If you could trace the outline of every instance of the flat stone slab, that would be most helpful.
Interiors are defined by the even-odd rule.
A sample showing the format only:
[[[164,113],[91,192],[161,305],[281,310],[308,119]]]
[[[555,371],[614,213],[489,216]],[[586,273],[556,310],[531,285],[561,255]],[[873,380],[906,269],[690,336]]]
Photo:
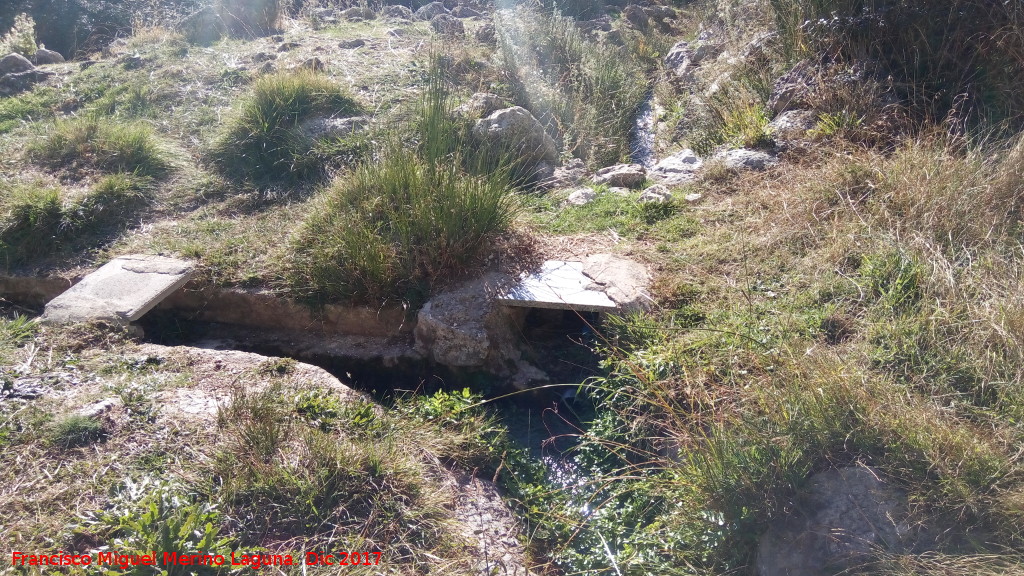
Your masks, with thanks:
[[[190,278],[194,268],[191,263],[167,257],[148,255],[130,255],[114,259],[88,275],[77,284],[52,300],[46,306],[42,320],[49,323],[68,323],[92,321],[110,321],[124,324],[138,320],[160,302],[184,285]]]
[[[612,311],[618,308],[616,303],[603,291],[597,288],[592,279],[583,273],[584,262],[546,261],[539,272],[528,274],[497,298],[498,302],[511,306],[588,311]]]

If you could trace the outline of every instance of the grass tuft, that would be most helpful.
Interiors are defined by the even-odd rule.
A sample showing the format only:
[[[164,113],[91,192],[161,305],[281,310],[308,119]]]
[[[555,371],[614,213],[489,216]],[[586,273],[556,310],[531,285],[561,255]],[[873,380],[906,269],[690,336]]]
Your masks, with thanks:
[[[160,177],[170,169],[171,165],[166,152],[162,149],[153,132],[146,124],[121,124],[93,117],[87,117],[58,122],[52,131],[44,138],[28,145],[28,158],[51,170],[73,172],[90,169],[106,173],[122,172],[144,177]]]

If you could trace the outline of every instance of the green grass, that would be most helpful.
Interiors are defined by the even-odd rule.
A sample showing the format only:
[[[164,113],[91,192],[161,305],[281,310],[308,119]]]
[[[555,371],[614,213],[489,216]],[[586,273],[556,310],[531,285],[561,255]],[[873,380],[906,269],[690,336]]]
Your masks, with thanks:
[[[170,158],[149,126],[138,123],[125,124],[94,117],[84,117],[75,119],[59,121],[46,136],[29,144],[27,151],[29,159],[51,170],[72,173],[85,170],[93,170],[105,173],[129,173],[143,177],[159,177],[165,175],[171,168]]]
[[[0,99],[0,134],[8,133],[24,123],[29,123],[53,117],[55,108],[59,102],[59,94],[56,90],[49,88],[40,88],[26,94]]]
[[[80,415],[71,415],[55,422],[49,432],[49,442],[53,445],[65,449],[85,446],[101,439],[105,434],[101,423],[96,419]]]
[[[593,201],[582,206],[561,206],[558,198],[544,196],[531,198],[527,200],[534,213],[528,216],[545,233],[560,235],[612,231],[625,238],[634,239],[649,237],[657,238],[668,237],[674,240],[681,236],[692,235],[699,226],[680,211],[676,203],[638,203],[640,194],[636,192],[621,195],[610,192],[604,187],[598,186],[598,195]]]
[[[84,195],[72,199],[66,198],[61,189],[39,184],[20,185],[8,190],[6,195],[0,202],[0,257],[5,267],[17,266],[37,261],[61,252],[77,250],[104,240],[131,224],[132,219],[150,200],[150,183],[148,179],[125,174],[112,174],[103,177]]]
[[[349,117],[359,113],[360,107],[343,89],[328,78],[309,72],[299,72],[259,78],[254,85],[250,94],[243,100],[235,114],[226,124],[210,151],[211,160],[231,178],[258,183],[300,180],[321,175],[325,159],[316,152],[317,143],[302,131],[301,122],[314,117]]]

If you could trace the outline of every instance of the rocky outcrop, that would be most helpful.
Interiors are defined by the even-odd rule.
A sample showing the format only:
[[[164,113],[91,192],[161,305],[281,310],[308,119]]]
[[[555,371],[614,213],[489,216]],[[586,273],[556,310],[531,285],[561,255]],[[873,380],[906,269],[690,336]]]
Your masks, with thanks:
[[[620,164],[601,169],[596,172],[593,180],[595,184],[604,184],[615,187],[636,188],[642,185],[647,180],[647,171],[641,164]]]
[[[524,165],[535,166],[543,162],[555,165],[558,161],[558,153],[556,144],[536,118],[524,108],[517,106],[496,111],[487,117],[477,121],[472,131],[473,136],[480,144],[489,148],[496,154],[510,154],[523,160]]]
[[[813,76],[814,68],[808,61],[802,61],[797,64],[774,83],[768,102],[768,108],[776,115],[788,109],[803,108],[810,108],[809,98],[817,85],[817,79]]]
[[[695,72],[697,68],[707,61],[720,55],[724,49],[722,44],[708,40],[703,42],[691,42],[681,41],[674,45],[669,51],[664,60],[666,67],[672,71],[675,81],[685,84],[692,83],[695,79]]]
[[[7,74],[0,76],[0,96],[10,96],[30,89],[37,84],[46,80],[54,75],[52,72],[45,71],[37,69],[33,69],[22,72]]]
[[[818,576],[852,568],[870,560],[877,551],[906,552],[913,546],[916,534],[909,520],[910,514],[907,496],[899,489],[884,482],[873,469],[866,467],[849,467],[829,470],[816,475],[809,480],[793,513],[774,522],[760,539],[756,563],[758,576]]]

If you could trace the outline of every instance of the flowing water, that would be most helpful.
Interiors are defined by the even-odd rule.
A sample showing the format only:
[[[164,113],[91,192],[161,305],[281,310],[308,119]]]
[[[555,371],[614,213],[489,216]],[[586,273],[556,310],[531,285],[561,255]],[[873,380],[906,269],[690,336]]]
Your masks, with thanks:
[[[640,164],[649,169],[653,167],[655,163],[655,115],[653,102],[655,97],[651,91],[647,96],[638,110],[633,129],[630,135],[631,143],[631,158],[632,162]]]

